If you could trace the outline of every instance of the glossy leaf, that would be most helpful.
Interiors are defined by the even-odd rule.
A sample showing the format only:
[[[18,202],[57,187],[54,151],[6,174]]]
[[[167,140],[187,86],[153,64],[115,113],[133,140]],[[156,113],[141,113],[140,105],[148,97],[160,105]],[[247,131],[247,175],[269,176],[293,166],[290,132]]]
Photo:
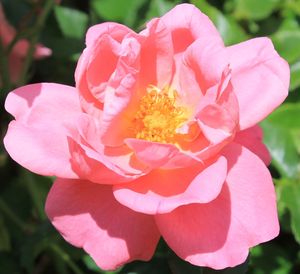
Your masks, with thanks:
[[[55,15],[60,28],[65,37],[71,38],[75,38],[80,39],[84,37],[87,28],[88,22],[88,17],[85,13],[78,10],[60,6],[56,6],[55,9]]]
[[[288,181],[289,180],[284,180],[280,183],[282,184],[282,195],[281,199],[289,210],[291,215],[291,227],[296,240],[300,245],[300,198],[299,200],[300,194],[300,180],[296,180],[296,181],[292,180]]]
[[[258,20],[263,19],[270,15],[276,8],[280,2],[280,0],[262,0],[264,1],[258,0],[235,0],[236,7],[235,10],[235,14],[238,19],[249,19]]]
[[[300,61],[297,62],[290,66],[291,71],[291,75],[290,88],[291,90],[295,90],[295,89],[300,87]]]

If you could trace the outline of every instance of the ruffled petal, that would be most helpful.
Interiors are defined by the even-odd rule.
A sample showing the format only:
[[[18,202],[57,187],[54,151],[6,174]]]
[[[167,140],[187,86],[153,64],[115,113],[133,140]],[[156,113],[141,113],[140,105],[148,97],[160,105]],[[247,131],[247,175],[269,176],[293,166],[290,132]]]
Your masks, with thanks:
[[[80,57],[75,72],[75,78],[76,86],[80,92],[80,97],[82,106],[85,111],[95,116],[100,116],[103,105],[103,98],[104,94],[103,90],[106,86],[106,83],[110,77],[109,72],[113,72],[116,61],[116,55],[118,55],[116,51],[117,44],[121,44],[122,41],[127,34],[134,34],[134,32],[125,26],[117,23],[107,22],[109,23],[104,23],[93,26],[88,30],[86,37],[86,44],[87,46]],[[97,78],[93,73],[88,75],[87,71],[89,64],[98,56],[94,56],[96,51],[97,55],[100,51],[100,56],[104,56],[106,58],[106,62],[101,61],[101,63],[94,63],[93,68],[98,65],[102,68],[99,72],[100,77],[103,81],[103,83],[99,83],[98,81],[95,87],[95,82]],[[115,49],[115,53],[113,50],[109,51],[109,45],[112,45]],[[92,90],[90,90],[91,85],[88,80],[90,80],[94,85],[92,85]],[[108,67],[102,67],[103,64],[108,65]],[[102,47],[104,42],[105,46],[104,51]],[[107,37],[106,39],[102,37]]]
[[[175,146],[171,144],[167,144],[152,142],[146,140],[136,139],[126,139],[125,142],[132,150],[140,161],[147,165],[152,169],[157,168],[167,169],[180,168],[187,167],[197,163],[199,160],[191,154],[188,154],[181,151]]]
[[[247,149],[237,144],[232,144],[227,147],[223,154],[227,158],[229,167],[227,182],[223,187],[222,191],[218,197],[210,203],[204,204],[194,204],[180,207],[170,213],[155,216],[158,227],[162,235],[170,247],[174,250],[177,255],[195,265],[210,267],[216,269],[222,269],[228,267],[233,267],[245,261],[247,257],[249,248],[263,242],[268,241],[278,235],[279,231],[279,227],[276,206],[276,198],[271,176],[268,170],[262,161],[255,155]]]
[[[122,182],[127,182],[146,174],[150,169],[144,164],[137,160],[133,152],[125,145],[117,147],[105,147],[100,140],[100,128],[99,121],[90,116],[82,113],[77,120],[77,128],[71,128],[68,140],[71,153],[71,160],[72,168],[74,169],[81,179],[85,179],[94,182],[102,184],[114,184]]]
[[[220,157],[215,161],[205,166],[199,164],[190,168],[169,170],[156,170],[132,182],[114,186],[114,194],[117,200],[124,205],[138,212],[149,214],[159,214],[169,212],[180,206],[195,203],[206,203],[215,199],[220,192],[226,177],[227,169],[227,162],[224,157]]]
[[[57,179],[51,189],[46,202],[46,212],[52,223],[65,239],[74,246],[81,247],[93,258],[98,266],[105,270],[113,270],[126,263],[135,260],[149,260],[152,256],[160,236],[152,217],[134,212],[119,204],[114,198],[111,191],[111,187],[103,186],[86,181],[80,180],[73,180]]]

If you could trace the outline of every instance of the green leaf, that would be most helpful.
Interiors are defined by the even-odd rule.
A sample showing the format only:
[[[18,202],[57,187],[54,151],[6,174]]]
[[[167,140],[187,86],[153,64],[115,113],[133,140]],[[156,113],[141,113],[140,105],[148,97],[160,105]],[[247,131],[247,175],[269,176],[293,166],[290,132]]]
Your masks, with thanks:
[[[286,130],[296,129],[300,129],[300,103],[285,103],[279,108],[271,114],[270,115],[269,114],[268,121],[274,125],[282,127],[288,129]]]
[[[292,13],[297,13],[295,14],[300,15],[300,0],[294,0],[292,1],[285,1],[285,7],[289,9]]]
[[[291,71],[290,88],[291,90],[295,90],[296,88],[300,87],[300,61],[297,62],[290,66]]]
[[[78,10],[60,6],[55,6],[55,10],[54,8],[56,18],[61,31],[65,37],[72,38],[82,39],[84,37],[88,24],[88,17],[85,13]]]
[[[207,3],[206,1],[202,0],[192,0],[191,2],[194,4],[204,13],[211,19],[217,28],[221,35],[223,39],[225,44],[228,45],[234,44],[240,42],[249,38],[247,34],[245,32],[232,17],[224,15],[224,14],[217,9]]]
[[[258,20],[263,19],[269,16],[277,7],[281,0],[235,0],[236,7],[235,8],[235,17],[239,19],[247,19]]]
[[[299,133],[300,127],[300,103],[285,103],[270,115],[266,120],[262,122],[262,127],[263,125],[265,136],[265,140],[266,144],[270,150],[273,160],[274,164],[281,174],[283,176],[289,177],[291,178],[299,176],[299,153],[297,152],[296,141]]]
[[[124,24],[132,28],[137,20],[138,16],[138,12],[142,5],[145,4],[146,0],[125,0],[127,1],[121,0],[91,0],[91,9],[102,19],[106,21],[116,21]]]
[[[288,180],[281,180],[280,182],[282,186],[281,200],[285,203],[286,207],[289,209],[291,216],[291,227],[296,240],[300,245],[300,181]]]
[[[290,131],[283,127],[275,124],[267,120],[260,123],[264,130],[264,142],[267,146],[271,154],[272,158],[272,162],[278,170],[282,176],[287,177],[293,178],[298,176],[299,170],[299,156],[296,150],[292,135],[291,135]]]

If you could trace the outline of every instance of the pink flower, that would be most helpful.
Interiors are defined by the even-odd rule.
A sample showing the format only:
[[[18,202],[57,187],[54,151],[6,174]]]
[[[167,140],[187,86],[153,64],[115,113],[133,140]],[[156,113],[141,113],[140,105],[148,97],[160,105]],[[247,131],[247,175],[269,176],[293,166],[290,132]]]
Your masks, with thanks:
[[[256,125],[282,103],[288,93],[289,79],[289,67],[274,49],[271,41],[267,38],[254,39],[229,47],[225,47],[219,34],[209,19],[192,5],[185,4],[177,6],[161,18],[151,20],[143,32],[137,33],[118,23],[105,23],[90,27],[86,39],[86,47],[79,60],[75,75],[76,88],[50,83],[35,84],[19,88],[8,95],[5,108],[16,118],[10,124],[4,141],[7,150],[13,159],[31,171],[44,175],[58,176],[46,201],[46,211],[53,224],[67,241],[89,253],[102,269],[113,269],[132,260],[149,260],[153,254],[158,241],[161,235],[178,256],[192,264],[220,269],[242,263],[247,257],[249,248],[276,237],[279,229],[274,188],[271,176],[266,166],[270,160],[268,151],[262,142],[262,130]]]
[[[15,83],[18,79],[22,70],[24,58],[26,57],[28,51],[29,45],[28,41],[24,39],[20,39],[13,48],[9,56],[9,66],[11,81]],[[16,32],[14,28],[7,22],[1,3],[0,4],[0,43],[2,43],[4,47],[8,46],[10,42],[15,38]],[[38,44],[35,51],[34,58],[39,59],[50,56],[52,53],[51,49],[47,48],[40,44]]]

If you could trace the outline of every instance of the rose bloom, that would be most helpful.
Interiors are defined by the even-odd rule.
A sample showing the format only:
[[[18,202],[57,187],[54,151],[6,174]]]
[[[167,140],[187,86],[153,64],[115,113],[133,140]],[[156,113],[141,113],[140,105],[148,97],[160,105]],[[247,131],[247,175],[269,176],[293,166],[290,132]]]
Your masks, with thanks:
[[[27,40],[21,39],[16,43],[11,52],[8,58],[9,66],[9,72],[11,81],[15,83],[19,78],[21,72],[23,68],[23,63],[26,56],[29,48],[29,44]],[[3,8],[0,2],[0,42],[4,47],[4,48],[10,44],[16,35],[16,30],[10,25],[6,19]],[[37,44],[34,55],[34,59],[41,59],[50,56],[52,53],[51,49],[47,48],[40,44]],[[1,82],[0,85],[1,87]]]
[[[105,23],[93,26],[87,31],[86,46],[79,60],[75,74],[76,88],[52,83],[34,84],[19,88],[9,94],[5,104],[6,108],[16,119],[10,123],[4,142],[6,149],[14,160],[31,171],[44,175],[57,177],[47,198],[46,211],[50,220],[66,241],[85,250],[102,269],[113,269],[133,260],[150,260],[161,236],[171,249],[181,258],[195,265],[219,269],[235,266],[244,262],[251,247],[276,237],[279,231],[275,194],[271,176],[266,166],[270,161],[269,153],[262,142],[262,132],[257,124],[283,102],[288,93],[289,79],[289,67],[274,49],[271,41],[267,38],[257,38],[229,47],[225,47],[219,34],[210,20],[193,5],[183,4],[177,6],[162,17],[151,20],[143,31],[136,33],[125,26],[115,23]]]

